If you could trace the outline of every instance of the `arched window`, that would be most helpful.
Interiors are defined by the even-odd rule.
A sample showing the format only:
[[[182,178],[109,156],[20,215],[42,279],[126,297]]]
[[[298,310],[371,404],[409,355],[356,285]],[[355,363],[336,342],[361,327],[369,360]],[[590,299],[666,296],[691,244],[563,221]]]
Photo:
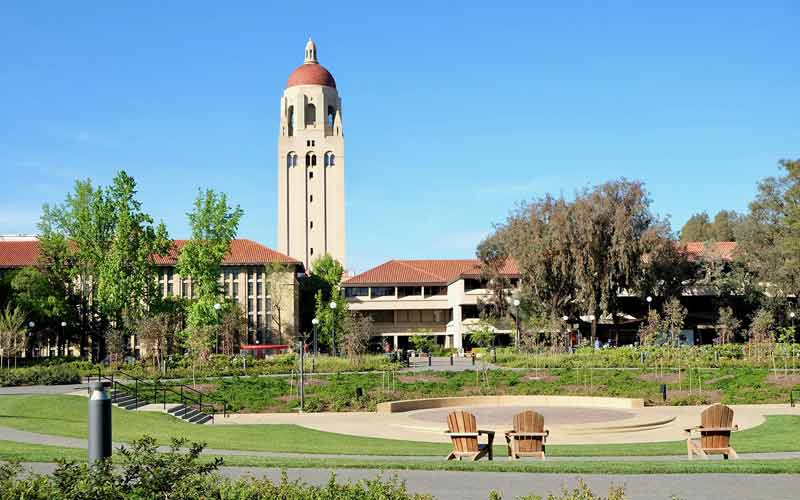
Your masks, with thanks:
[[[334,120],[335,116],[335,109],[333,106],[329,106],[328,105],[326,122],[328,127],[333,127]]]
[[[307,167],[311,165],[311,154],[309,153],[307,153],[305,157],[305,166]]]
[[[315,154],[311,154],[311,166],[316,166],[317,162],[316,160],[316,156]]]
[[[329,164],[330,166],[334,166],[335,164],[335,155],[332,153],[330,153],[330,160]]]
[[[292,152],[291,152],[287,154],[287,167],[292,167],[296,166],[297,162],[297,157],[296,153]]]
[[[334,166],[335,164],[335,155],[331,152],[326,152],[324,156],[324,166],[327,167]]]
[[[288,132],[288,136],[293,136],[294,122],[294,108],[293,106],[289,106],[287,113]]]
[[[306,107],[305,124],[313,126],[316,122],[316,108],[314,104],[309,103]]]

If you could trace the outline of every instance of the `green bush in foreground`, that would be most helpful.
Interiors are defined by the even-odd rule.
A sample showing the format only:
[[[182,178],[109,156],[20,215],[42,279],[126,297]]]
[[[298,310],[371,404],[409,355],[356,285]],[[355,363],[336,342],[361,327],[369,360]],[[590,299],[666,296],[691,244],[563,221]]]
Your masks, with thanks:
[[[81,376],[77,367],[72,364],[54,364],[21,368],[0,370],[0,386],[45,385],[71,384],[80,382]]]
[[[434,500],[430,495],[409,493],[404,483],[395,478],[386,479],[382,478],[351,483],[338,483],[334,474],[324,486],[309,485],[299,481],[290,481],[284,471],[279,482],[250,477],[236,480],[224,478],[216,471],[224,463],[221,457],[210,463],[199,461],[204,445],[192,442],[185,452],[186,440],[174,439],[170,451],[159,454],[155,439],[145,436],[133,442],[131,448],[121,448],[117,459],[99,462],[93,466],[62,462],[51,476],[24,474],[18,464],[0,464],[0,499],[10,500],[207,500]],[[584,483],[580,482],[573,491],[564,490],[562,496],[549,496],[547,500],[599,500]],[[624,500],[624,491],[612,488],[607,500]],[[489,500],[502,500],[501,493],[491,492]],[[520,500],[542,500],[540,496],[527,496]]]

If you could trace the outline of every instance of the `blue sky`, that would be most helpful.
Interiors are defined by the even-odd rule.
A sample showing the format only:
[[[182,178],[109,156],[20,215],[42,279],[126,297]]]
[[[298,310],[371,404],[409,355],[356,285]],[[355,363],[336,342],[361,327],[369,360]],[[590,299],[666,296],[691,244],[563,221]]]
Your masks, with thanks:
[[[579,187],[621,177],[644,180],[659,214],[671,216],[675,230],[698,210],[745,209],[760,178],[777,173],[777,159],[800,157],[800,5],[796,2],[675,2],[648,7],[642,2],[502,2],[497,4],[384,2],[42,2],[29,0],[3,3],[0,12],[0,233],[32,233],[44,202],[60,202],[77,177],[106,184],[123,167],[137,179],[146,210],[166,222],[173,237],[187,237],[186,215],[199,186],[223,191],[246,211],[239,235],[275,246],[278,104],[287,75],[302,62],[304,43],[310,34],[317,42],[320,61],[334,74],[342,97],[345,129],[348,255],[351,270],[359,271],[390,258],[472,257],[476,243],[519,202],[548,192],[569,195]]]

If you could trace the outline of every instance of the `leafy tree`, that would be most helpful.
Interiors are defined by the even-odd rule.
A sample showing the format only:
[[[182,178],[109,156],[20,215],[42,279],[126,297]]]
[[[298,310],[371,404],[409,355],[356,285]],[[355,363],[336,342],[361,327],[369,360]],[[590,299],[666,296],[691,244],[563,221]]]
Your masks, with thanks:
[[[743,217],[735,211],[721,210],[715,216],[712,225],[712,240],[717,241],[725,242],[732,241],[736,241],[736,235],[743,220]]]
[[[373,321],[368,315],[360,314],[350,311],[345,317],[343,324],[343,334],[337,339],[342,352],[351,360],[366,353],[368,349],[370,340],[373,335]]]
[[[436,345],[436,339],[430,334],[429,330],[424,329],[420,329],[416,334],[409,337],[409,341],[416,353],[431,353]]]
[[[6,358],[7,365],[10,369],[10,361],[13,356],[16,365],[16,358],[24,352],[25,346],[25,313],[18,307],[12,308],[11,304],[7,304],[4,310],[0,311],[0,368],[2,368],[3,357]]]
[[[508,301],[512,299],[508,291],[512,286],[504,271],[509,259],[502,233],[498,232],[486,238],[479,244],[476,252],[481,264],[481,277],[486,281],[489,292],[488,298],[481,303],[485,315],[496,318],[505,318],[508,312]]]
[[[292,287],[294,280],[294,276],[293,271],[284,264],[277,262],[273,262],[265,266],[265,281],[269,295],[272,310],[270,316],[272,323],[273,331],[277,330],[278,338],[278,343],[283,343],[284,334],[290,328],[287,319],[290,311],[294,306],[294,299],[285,304],[286,292],[286,288]]]
[[[76,309],[70,300],[71,296],[60,282],[51,280],[52,275],[35,267],[26,267],[12,272],[10,281],[13,294],[13,303],[19,306],[30,320],[34,321],[37,326],[37,331],[45,332],[60,353],[67,340],[63,337],[67,331],[60,324],[65,321],[68,325],[75,323],[76,317]]]
[[[664,328],[664,324],[660,315],[656,309],[651,309],[648,313],[647,320],[641,324],[638,332],[640,345],[645,346],[649,346],[654,345]]]
[[[311,270],[311,274],[320,279],[329,287],[338,286],[341,282],[344,272],[343,266],[329,254],[326,253],[318,259],[312,263]]]
[[[646,250],[642,238],[655,220],[649,209],[650,201],[642,183],[623,180],[603,184],[579,194],[574,203],[572,241],[578,302],[592,317],[591,337],[592,343],[596,335],[598,320],[604,312],[610,314],[615,323],[619,307],[619,291],[624,290],[636,290],[640,285],[641,271]]]
[[[717,335],[716,340],[717,344],[726,344],[734,341],[734,339],[741,326],[741,322],[736,317],[732,308],[730,307],[721,307],[718,312],[718,318],[715,327]]]
[[[244,313],[238,304],[228,302],[224,306],[221,312],[221,316],[219,330],[220,349],[222,353],[229,356],[238,351],[243,339],[247,334],[247,323]]]
[[[510,215],[505,224],[497,229],[497,234],[503,241],[502,251],[514,259],[522,276],[521,302],[530,317],[545,316],[552,319],[562,316],[570,311],[574,303],[576,287],[575,274],[575,260],[573,252],[572,229],[573,220],[570,206],[563,198],[557,199],[548,195],[529,204],[523,205]],[[481,253],[488,254],[485,249]]]
[[[471,329],[467,335],[471,343],[482,348],[488,348],[494,346],[495,336],[495,331],[491,323],[482,320],[477,326]]]
[[[176,268],[180,276],[191,276],[193,289],[197,291],[197,299],[190,304],[187,322],[190,328],[194,328],[217,324],[219,318],[213,304],[223,302],[218,282],[223,260],[230,250],[231,241],[235,238],[243,211],[238,207],[232,208],[228,205],[226,194],[210,190],[199,191],[194,203],[194,209],[188,215],[192,235],[181,250]]]
[[[330,290],[330,296],[326,299],[323,294],[323,290],[318,290],[315,300],[315,317],[319,320],[318,331],[318,345],[331,348],[333,353],[333,340],[334,335],[339,336],[343,334],[344,320],[348,311],[348,304],[342,293],[340,288],[335,287]],[[331,301],[336,304],[336,308],[331,310],[330,306]],[[336,339],[337,345],[340,339]]]
[[[680,232],[680,240],[686,242],[698,242],[709,241],[713,239],[712,235],[713,231],[710,219],[708,213],[704,212],[700,212],[692,215],[683,226]]]
[[[673,298],[664,306],[664,316],[663,323],[664,327],[669,333],[669,341],[671,345],[678,345],[680,338],[680,334],[684,326],[687,313],[686,309],[677,298]]]
[[[135,322],[156,302],[161,300],[161,295],[157,290],[157,269],[154,262],[154,256],[166,255],[169,249],[170,241],[164,224],[153,225],[153,220],[151,216],[142,211],[141,204],[136,198],[136,181],[124,171],[119,171],[107,192],[107,205],[111,208],[114,227],[108,251],[100,265],[96,277],[98,281],[97,298],[100,308],[114,323],[116,329],[125,331],[127,321]]]
[[[775,318],[770,310],[766,308],[760,308],[754,315],[751,321],[749,329],[747,331],[747,336],[749,341],[760,344],[773,341],[773,331],[775,322]]]
[[[687,256],[680,246],[676,244],[671,234],[668,221],[660,221],[655,223],[642,234],[642,244],[646,253],[642,267],[642,276],[639,288],[642,295],[657,295],[668,301],[674,297],[680,297],[687,281],[693,277],[694,269]]]

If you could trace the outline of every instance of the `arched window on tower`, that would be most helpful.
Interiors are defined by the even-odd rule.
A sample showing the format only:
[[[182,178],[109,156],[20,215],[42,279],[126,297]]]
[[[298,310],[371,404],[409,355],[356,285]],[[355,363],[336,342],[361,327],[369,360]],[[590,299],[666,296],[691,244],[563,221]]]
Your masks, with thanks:
[[[314,155],[313,153],[311,156],[311,166],[316,166],[317,162],[315,153]]]
[[[294,106],[289,106],[287,113],[287,116],[288,136],[293,136],[294,124]]]
[[[324,166],[327,167],[334,166],[335,164],[335,157],[334,153],[330,152],[326,152],[324,156]]]
[[[335,115],[335,108],[332,106],[328,106],[327,113],[326,122],[328,127],[332,129],[334,121]]]
[[[314,104],[309,103],[306,107],[305,122],[306,126],[314,126],[316,122],[316,108]]]
[[[291,168],[292,167],[296,166],[297,162],[297,157],[296,153],[292,152],[291,152],[287,154],[287,167]]]

